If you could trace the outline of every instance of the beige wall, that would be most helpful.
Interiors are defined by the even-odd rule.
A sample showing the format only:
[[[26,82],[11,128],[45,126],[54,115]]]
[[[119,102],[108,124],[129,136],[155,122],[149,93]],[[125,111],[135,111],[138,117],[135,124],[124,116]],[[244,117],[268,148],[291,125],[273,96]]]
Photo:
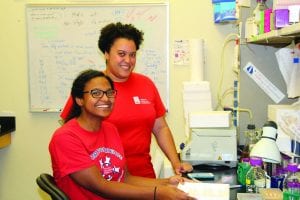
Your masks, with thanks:
[[[58,127],[58,113],[29,113],[29,103],[27,55],[26,37],[25,4],[30,2],[25,0],[2,0],[0,4],[0,20],[1,24],[0,41],[0,84],[1,90],[0,107],[0,111],[9,111],[14,113],[16,117],[16,130],[12,135],[12,144],[6,148],[0,149],[0,200],[13,200],[26,199],[30,200],[47,199],[38,188],[35,182],[37,175],[42,172],[51,172],[50,160],[47,148],[49,140],[54,129]],[[213,23],[213,14],[211,1],[191,0],[170,0],[170,52],[172,52],[172,40],[177,39],[204,38],[206,45],[206,49],[207,63],[205,71],[205,80],[210,81],[215,106],[221,60],[220,58],[223,41],[229,33],[237,32],[235,26],[230,24],[224,25],[217,25]],[[172,130],[177,146],[185,140],[184,135],[184,126],[181,89],[182,91],[182,81],[187,81],[189,78],[189,66],[174,66],[170,56],[170,110],[167,119]],[[233,44],[228,44],[225,53],[225,88],[232,85],[234,76],[231,70]],[[45,1],[37,0],[30,3],[48,3]],[[68,3],[73,1],[56,1]],[[230,97],[228,102],[231,103]]]

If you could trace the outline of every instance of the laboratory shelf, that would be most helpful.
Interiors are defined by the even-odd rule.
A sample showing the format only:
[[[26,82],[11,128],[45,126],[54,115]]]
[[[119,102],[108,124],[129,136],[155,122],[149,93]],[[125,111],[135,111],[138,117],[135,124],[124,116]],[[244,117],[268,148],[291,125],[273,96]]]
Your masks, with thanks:
[[[295,38],[300,37],[300,23],[295,23],[297,24],[290,25],[281,29],[277,30],[273,30],[267,33],[262,34],[255,36],[251,38],[247,38],[246,41],[248,43],[259,44],[263,45],[276,46],[284,46],[290,44]]]

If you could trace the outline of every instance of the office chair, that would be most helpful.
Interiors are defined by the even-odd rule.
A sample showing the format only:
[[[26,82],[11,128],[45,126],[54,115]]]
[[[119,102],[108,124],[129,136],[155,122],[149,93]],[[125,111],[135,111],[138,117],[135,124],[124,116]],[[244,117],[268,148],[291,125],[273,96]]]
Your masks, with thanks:
[[[69,200],[69,199],[65,193],[57,187],[57,186],[52,175],[46,173],[45,173],[40,174],[36,179],[36,181],[39,187],[48,194],[50,195],[52,200]]]

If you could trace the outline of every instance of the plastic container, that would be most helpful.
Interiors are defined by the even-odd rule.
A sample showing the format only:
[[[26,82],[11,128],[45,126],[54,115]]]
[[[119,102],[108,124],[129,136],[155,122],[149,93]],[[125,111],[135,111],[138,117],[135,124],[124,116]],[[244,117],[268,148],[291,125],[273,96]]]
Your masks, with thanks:
[[[238,177],[238,182],[242,185],[246,185],[246,175],[250,168],[251,168],[250,163],[250,159],[248,158],[243,158],[242,157],[241,162],[238,163],[237,173]]]
[[[241,156],[241,158],[249,158],[250,152],[255,144],[256,144],[258,140],[255,128],[255,125],[253,124],[248,124],[247,129],[245,132],[245,135],[246,139],[245,143]]]
[[[286,200],[299,200],[300,194],[300,180],[298,176],[296,174],[298,170],[298,164],[296,163],[289,163],[287,167],[287,175],[285,179],[284,178],[283,187],[284,195]]]
[[[286,191],[284,192],[283,193],[283,200],[300,200],[300,194],[292,194]]]
[[[283,188],[283,183],[285,178],[287,174],[286,169],[282,168],[281,166],[277,166],[275,173],[275,175],[271,176],[271,188],[279,188],[282,192]]]
[[[264,11],[268,8],[266,4],[266,0],[257,0],[257,4],[255,8],[252,13],[253,18],[254,22],[255,23],[257,27],[257,31],[256,35],[257,35],[264,32],[264,27],[262,21],[263,19],[264,21]]]
[[[247,173],[246,176],[246,192],[249,193],[259,193],[259,190],[262,188],[266,188],[266,172],[262,169],[262,165],[263,163],[261,158],[257,157],[251,157],[250,159],[250,163],[251,167]]]

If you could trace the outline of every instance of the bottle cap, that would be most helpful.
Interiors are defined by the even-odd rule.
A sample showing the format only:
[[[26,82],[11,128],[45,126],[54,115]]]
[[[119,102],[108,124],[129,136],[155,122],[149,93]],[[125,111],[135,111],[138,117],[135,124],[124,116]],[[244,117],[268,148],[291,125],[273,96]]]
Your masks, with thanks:
[[[241,162],[248,163],[249,163],[249,161],[250,159],[246,157],[242,158],[241,157]]]
[[[287,182],[287,187],[290,188],[297,188],[299,184],[298,182],[290,181],[292,182]]]
[[[250,157],[250,165],[253,166],[262,166],[262,158],[258,157]]]
[[[254,130],[256,128],[255,125],[256,124],[248,124],[247,127],[247,129],[252,130]]]
[[[287,170],[291,172],[297,172],[298,170],[298,164],[296,163],[289,163],[287,167]]]

